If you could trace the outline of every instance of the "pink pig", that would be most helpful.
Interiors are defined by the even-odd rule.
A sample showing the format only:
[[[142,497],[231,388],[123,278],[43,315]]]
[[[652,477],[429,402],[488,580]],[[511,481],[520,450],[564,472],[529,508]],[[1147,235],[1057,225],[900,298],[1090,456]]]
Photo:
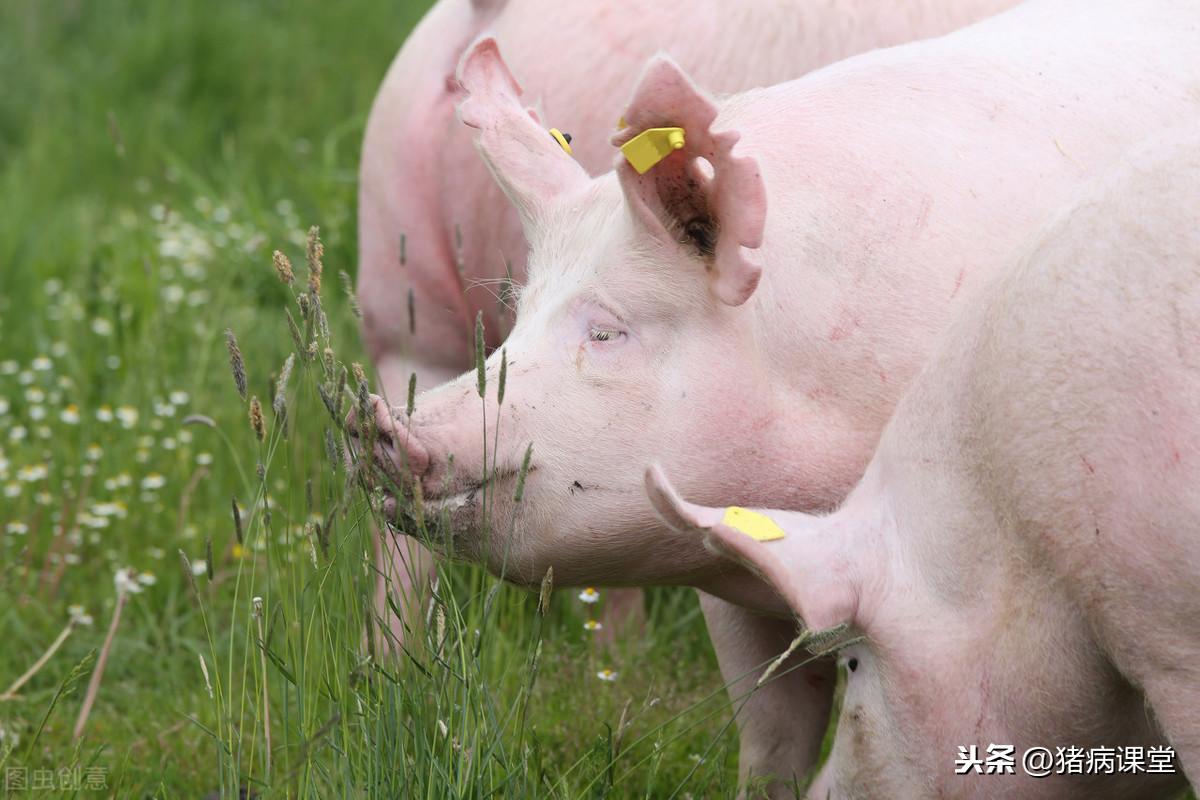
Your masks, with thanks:
[[[505,343],[509,367],[505,404],[495,403],[500,352],[488,358],[488,400],[481,406],[471,374],[420,395],[412,415],[377,401],[381,463],[407,465],[421,482],[428,509],[441,510],[457,556],[480,559],[514,581],[536,583],[552,564],[557,583],[678,584],[698,587],[723,671],[736,694],[753,685],[753,677],[734,680],[778,654],[794,635],[785,610],[769,586],[659,522],[644,495],[636,467],[658,457],[686,495],[698,500],[814,510],[834,508],[858,480],[897,401],[963,302],[1088,179],[1103,172],[1149,133],[1200,112],[1200,7],[1162,0],[1131,7],[1116,0],[1036,1],[946,37],[859,56],[791,82],[715,101],[665,58],[650,65],[625,113],[620,142],[657,125],[684,127],[687,143],[641,176],[622,162],[615,172],[591,179],[528,112],[492,38],[475,43],[460,65],[459,80],[468,94],[459,111],[499,183],[520,213],[530,245],[528,284],[518,295],[516,324]],[[739,713],[743,773],[801,776],[816,758],[832,695],[834,666],[827,661],[794,671],[755,694]],[[522,504],[512,502],[514,483],[529,443],[533,452]],[[491,540],[480,540],[484,493],[491,509]],[[485,412],[489,438],[486,469],[480,430]]]
[[[862,480],[837,512],[823,517],[783,511],[765,512],[774,522],[682,502],[656,467],[646,474],[651,500],[675,529],[702,532],[711,545],[763,574],[813,630],[848,625],[840,658],[849,670],[834,747],[810,798],[1160,798],[1182,789],[1183,772],[1200,781],[1200,360],[1200,131],[1194,122],[1102,182],[1051,226],[997,283],[966,306],[935,356],[903,397]],[[1029,777],[1024,754],[1037,748],[1079,748],[1080,772],[1090,748],[1123,748],[1099,774]],[[1012,745],[1013,774],[985,774],[989,745]],[[1112,774],[1132,757],[1143,747],[1143,771]],[[753,524],[782,539],[752,538]]]
[[[434,387],[470,367],[475,314],[484,313],[489,344],[498,345],[511,323],[507,285],[525,282],[526,245],[518,216],[475,153],[470,132],[455,119],[456,65],[465,47],[485,29],[504,45],[546,122],[572,134],[574,158],[592,174],[608,171],[613,163],[609,136],[631,85],[650,56],[665,48],[713,91],[730,92],[781,82],[853,54],[950,31],[1013,5],[1016,0],[912,0],[900,5],[882,0],[840,0],[818,3],[781,3],[776,0],[694,0],[685,7],[646,0],[571,2],[552,0],[442,0],[428,14],[397,55],[379,91],[368,122],[361,163],[359,210],[359,292],[364,338],[388,398],[402,403],[414,371],[420,388]],[[418,548],[390,541],[397,567],[380,569],[404,590],[427,566]]]

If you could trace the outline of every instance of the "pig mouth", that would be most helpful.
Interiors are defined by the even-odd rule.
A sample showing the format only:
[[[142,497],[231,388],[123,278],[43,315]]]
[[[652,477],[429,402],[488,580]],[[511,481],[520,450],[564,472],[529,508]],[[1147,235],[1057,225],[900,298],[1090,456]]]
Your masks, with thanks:
[[[484,479],[471,482],[438,494],[428,494],[423,497],[419,514],[411,497],[399,498],[392,496],[384,503],[384,518],[393,534],[407,535],[429,544],[451,556],[460,555],[449,551],[452,544],[478,538],[471,535],[483,527],[477,513],[486,494],[498,491],[518,476],[520,470],[514,467],[495,471]],[[503,502],[511,501],[511,495],[499,495]],[[527,472],[534,472],[537,466],[531,465]]]

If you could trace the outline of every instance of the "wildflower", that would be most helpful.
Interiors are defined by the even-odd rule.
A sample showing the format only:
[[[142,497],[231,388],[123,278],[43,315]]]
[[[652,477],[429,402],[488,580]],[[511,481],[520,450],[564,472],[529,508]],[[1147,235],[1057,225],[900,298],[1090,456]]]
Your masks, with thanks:
[[[150,460],[150,452],[145,449],[138,449],[135,453],[135,461],[140,464],[147,464]]]
[[[117,570],[114,576],[114,583],[118,596],[125,594],[135,594],[142,591],[142,587],[137,581],[132,570],[128,568],[122,568]]]
[[[196,464],[204,466],[212,464],[213,460],[212,454],[207,452],[202,452],[197,454],[196,459]]]
[[[189,443],[192,441],[193,437],[192,433],[185,429],[180,431],[176,438],[182,443]]]
[[[28,402],[32,404],[39,404],[45,401],[45,394],[39,387],[31,387],[25,391],[25,397]]]
[[[0,374],[5,375],[15,375],[19,370],[19,364],[14,360],[8,359],[0,363]]]
[[[44,419],[46,415],[46,411],[44,407],[39,405],[35,405],[28,408],[29,417],[34,421],[40,421]]]
[[[177,446],[176,439],[169,437],[165,437],[160,443],[164,450],[175,450]]]
[[[156,416],[163,417],[173,417],[175,414],[175,407],[169,402],[163,402],[156,397],[153,404],[154,413]]]
[[[9,437],[10,441],[18,442],[24,440],[27,436],[27,431],[25,427],[20,425],[16,425],[9,430]]]
[[[4,495],[8,498],[14,498],[20,495],[22,489],[19,483],[13,482],[8,482],[4,488]]]
[[[12,521],[7,524],[5,529],[7,534],[18,535],[24,535],[28,533],[28,527],[24,522],[16,521]]]
[[[42,491],[35,495],[35,502],[40,505],[47,506],[53,502],[53,495],[46,491]]]
[[[96,411],[95,415],[97,420],[104,423],[108,423],[113,421],[114,415],[112,407],[108,405],[101,405]]]
[[[106,367],[115,371],[121,366],[121,360],[119,356],[115,355],[110,355],[106,357],[105,362]]]
[[[10,403],[6,397],[0,397],[0,416],[7,414],[10,409]]]
[[[26,465],[19,470],[17,476],[18,480],[28,483],[32,483],[43,479],[48,476],[48,467],[43,462],[38,464]]]
[[[90,626],[94,623],[92,616],[86,612],[84,606],[77,604],[73,604],[68,607],[68,612],[71,624],[79,626]]]
[[[123,405],[116,410],[116,415],[124,429],[132,429],[137,423],[139,417],[139,413],[137,409],[131,406]]]
[[[18,383],[22,385],[31,385],[34,381],[34,374],[30,371],[26,370],[19,373],[17,377]]]
[[[82,526],[95,530],[103,529],[108,527],[110,523],[108,518],[100,516],[87,512],[82,512],[77,515],[77,523]]]
[[[231,551],[232,557],[235,559],[239,559],[243,558],[246,552],[244,547],[240,544],[236,543],[232,546]]]
[[[141,482],[141,488],[148,491],[156,490],[165,486],[166,480],[164,476],[156,472],[153,472],[146,475]]]
[[[171,284],[164,287],[161,292],[161,296],[166,303],[170,305],[177,305],[182,302],[186,294],[185,288],[177,284]]]
[[[56,341],[51,346],[50,351],[52,356],[56,358],[61,358],[67,355],[68,351],[68,348],[65,342],[61,341]]]
[[[598,602],[600,595],[596,589],[592,587],[587,587],[579,593],[578,598],[585,603],[592,604]]]
[[[91,322],[91,330],[96,336],[106,337],[110,336],[114,330],[112,322],[106,318],[100,317],[94,317]]]
[[[596,674],[601,681],[610,682],[616,682],[619,673],[608,668],[600,669]]]
[[[152,586],[156,584],[157,579],[154,573],[149,571],[142,571],[137,577],[137,582],[142,586]]]
[[[80,421],[80,416],[78,407],[74,404],[70,404],[64,408],[60,414],[60,418],[65,424],[72,425],[78,424]]]
[[[165,551],[161,548],[155,547],[151,547],[147,549],[147,554],[152,558],[158,560],[162,560],[165,556]]]
[[[91,461],[97,461],[103,456],[103,449],[96,443],[90,443],[85,450],[86,458]]]
[[[77,552],[67,552],[63,557],[64,562],[69,565],[77,565],[82,563],[82,558]]]
[[[176,406],[186,405],[191,398],[187,392],[180,390],[175,390],[169,393],[169,402]]]
[[[602,629],[603,627],[602,623],[594,619],[587,619],[583,625],[584,629],[590,632],[594,632]]]
[[[53,364],[50,358],[44,354],[35,357],[31,363],[31,368],[35,371],[48,371],[52,369]]]
[[[193,575],[198,577],[206,574],[208,569],[207,561],[203,559],[199,559],[191,563],[191,570]]]
[[[51,429],[47,426],[43,425],[39,426],[35,429],[35,432],[39,438],[45,439],[49,439],[51,437],[52,433]]]

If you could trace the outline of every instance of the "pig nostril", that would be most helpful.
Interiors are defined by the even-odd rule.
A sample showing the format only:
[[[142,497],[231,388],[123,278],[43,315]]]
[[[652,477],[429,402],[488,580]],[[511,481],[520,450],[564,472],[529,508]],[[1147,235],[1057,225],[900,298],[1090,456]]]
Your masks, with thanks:
[[[851,658],[847,663],[848,669],[852,672],[856,671],[858,667],[858,658]]]

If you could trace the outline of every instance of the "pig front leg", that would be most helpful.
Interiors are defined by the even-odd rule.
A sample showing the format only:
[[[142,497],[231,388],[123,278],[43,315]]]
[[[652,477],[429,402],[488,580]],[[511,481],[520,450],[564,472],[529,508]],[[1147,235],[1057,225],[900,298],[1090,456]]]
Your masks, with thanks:
[[[735,712],[740,737],[739,782],[743,785],[750,776],[773,776],[768,792],[771,798],[794,798],[793,785],[802,786],[818,759],[829,720],[836,678],[836,665],[832,658],[819,659],[779,677],[780,673],[811,657],[806,651],[797,651],[778,669],[777,676],[753,692],[748,699],[739,699],[752,690],[766,665],[785,650],[798,633],[794,621],[766,617],[700,591],[701,606]]]

